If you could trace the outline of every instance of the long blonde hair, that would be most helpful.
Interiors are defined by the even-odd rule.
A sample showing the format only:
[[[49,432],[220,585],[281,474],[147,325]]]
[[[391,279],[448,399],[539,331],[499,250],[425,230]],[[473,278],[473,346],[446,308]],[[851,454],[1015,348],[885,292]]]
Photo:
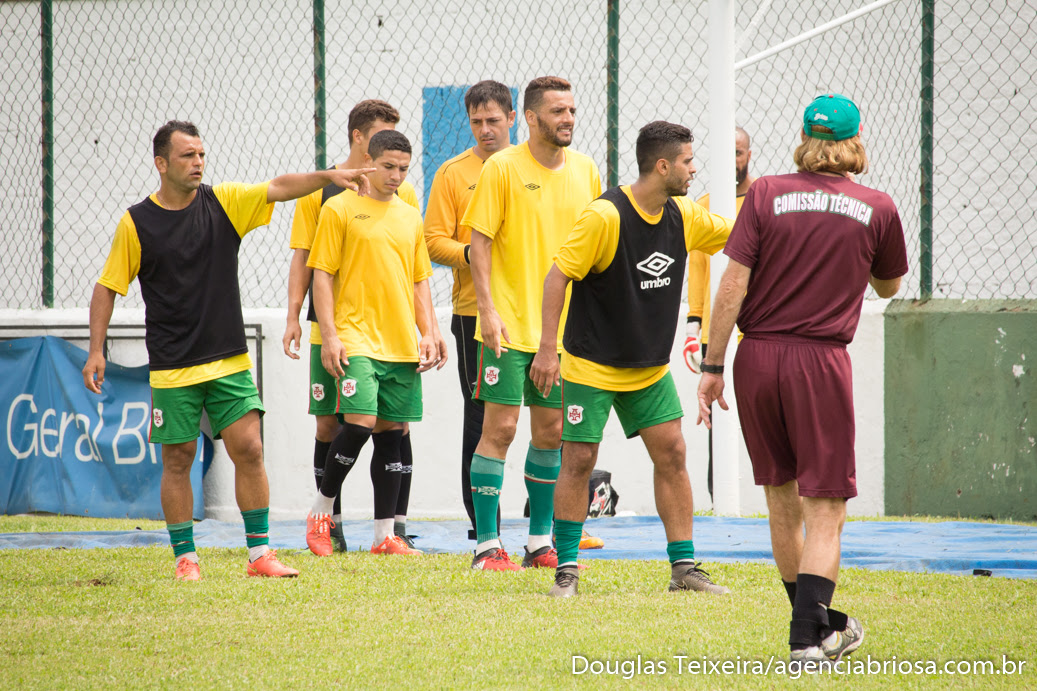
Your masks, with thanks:
[[[862,174],[868,171],[868,159],[862,142],[859,135],[840,141],[827,140],[808,137],[795,149],[793,158],[799,172],[821,172]],[[828,129],[815,126],[822,131]]]

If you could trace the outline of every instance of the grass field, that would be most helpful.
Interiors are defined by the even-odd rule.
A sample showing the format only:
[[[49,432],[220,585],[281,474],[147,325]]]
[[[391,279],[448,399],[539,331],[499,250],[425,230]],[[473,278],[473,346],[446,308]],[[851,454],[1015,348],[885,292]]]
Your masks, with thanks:
[[[887,662],[886,674],[788,678],[777,674],[777,665],[785,660],[789,606],[773,566],[760,564],[708,564],[715,580],[732,588],[731,597],[665,593],[668,565],[657,561],[594,561],[581,577],[581,597],[563,602],[544,597],[553,573],[541,571],[506,574],[470,572],[467,556],[378,557],[358,552],[323,559],[282,551],[283,561],[304,571],[296,580],[257,580],[244,577],[245,549],[200,549],[204,581],[190,585],[173,582],[170,549],[155,547],[101,550],[0,550],[0,668],[5,689],[221,688],[248,689],[313,688],[566,688],[570,687],[765,688],[794,683],[805,688],[836,683],[861,688],[1033,688],[1037,683],[1037,646],[1032,629],[1037,613],[1037,582],[849,569],[843,572],[836,602],[866,623],[866,642],[854,659]],[[992,660],[991,672],[1002,670],[1002,656],[1024,665],[1022,674],[920,675],[889,672],[891,662]],[[161,523],[135,520],[115,522],[54,517],[3,517],[0,532],[54,529],[53,522],[85,529],[156,529]],[[766,665],[773,655],[772,674],[694,675],[687,668],[691,659]],[[572,674],[575,655],[608,663],[618,674]],[[666,674],[647,675],[647,661],[666,663]],[[679,674],[677,656],[688,656]]]

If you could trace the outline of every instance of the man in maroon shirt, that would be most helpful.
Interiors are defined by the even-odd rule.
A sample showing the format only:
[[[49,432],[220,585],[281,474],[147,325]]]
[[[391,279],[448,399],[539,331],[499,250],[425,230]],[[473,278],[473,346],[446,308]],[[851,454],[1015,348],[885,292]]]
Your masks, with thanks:
[[[846,347],[857,329],[864,292],[869,284],[884,299],[895,295],[908,268],[903,231],[897,209],[888,195],[855,183],[852,176],[866,172],[869,163],[860,137],[860,113],[854,102],[839,94],[824,94],[805,108],[801,143],[794,152],[796,174],[760,177],[750,188],[725,249],[730,260],[717,293],[699,390],[700,420],[710,424],[709,405],[716,400],[725,411],[723,368],[725,353],[735,321],[745,335],[734,359],[734,379],[741,427],[758,485],[763,485],[768,503],[773,554],[793,606],[789,637],[793,661],[836,660],[858,648],[863,639],[863,626],[855,619],[830,608],[839,570],[841,534],[847,499],[856,496],[851,366]]]

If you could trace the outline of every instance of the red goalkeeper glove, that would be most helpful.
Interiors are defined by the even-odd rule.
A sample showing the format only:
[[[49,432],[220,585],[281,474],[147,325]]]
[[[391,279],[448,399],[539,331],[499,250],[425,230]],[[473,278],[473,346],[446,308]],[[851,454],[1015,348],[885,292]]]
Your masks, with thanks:
[[[688,322],[686,330],[686,339],[683,351],[684,359],[687,366],[693,373],[700,374],[701,352],[701,348],[699,340],[701,324],[697,322]]]

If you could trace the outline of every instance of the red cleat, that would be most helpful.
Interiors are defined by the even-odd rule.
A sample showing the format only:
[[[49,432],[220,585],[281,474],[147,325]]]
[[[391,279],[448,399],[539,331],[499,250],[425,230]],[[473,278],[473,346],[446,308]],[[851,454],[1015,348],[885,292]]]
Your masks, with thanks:
[[[493,548],[474,556],[471,568],[475,570],[498,571],[520,571],[524,569],[512,561],[505,550],[501,548]]]
[[[330,556],[333,551],[330,529],[335,525],[328,514],[315,515],[311,512],[307,516],[307,525],[306,540],[309,551],[318,556]]]
[[[185,556],[178,559],[176,563],[175,577],[177,581],[196,581],[200,580],[200,568],[198,564]]]
[[[276,557],[276,550],[270,550],[253,562],[250,562],[247,567],[247,576],[276,577],[274,578],[287,577],[291,578],[299,576],[299,571],[288,567],[282,564]]]

